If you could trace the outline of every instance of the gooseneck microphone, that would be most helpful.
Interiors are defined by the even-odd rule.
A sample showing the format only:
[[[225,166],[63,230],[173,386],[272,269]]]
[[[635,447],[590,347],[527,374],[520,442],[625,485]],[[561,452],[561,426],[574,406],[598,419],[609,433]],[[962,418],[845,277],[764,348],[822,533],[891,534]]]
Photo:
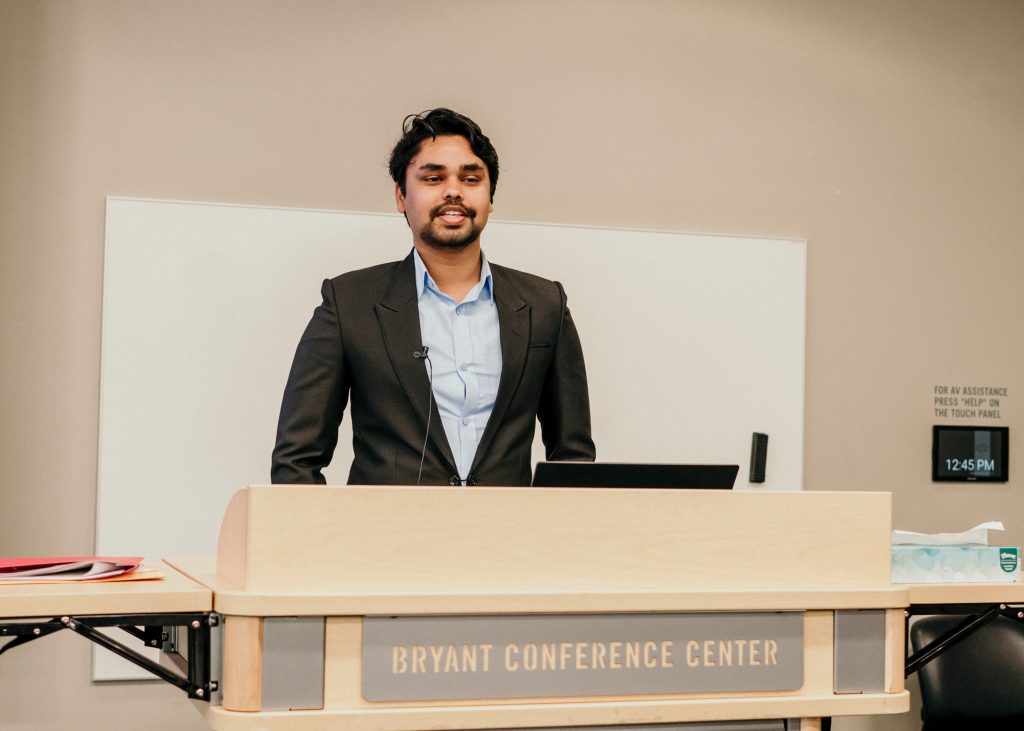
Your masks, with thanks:
[[[420,348],[422,349],[413,352],[414,358],[423,360],[426,362],[428,374],[428,399],[427,418],[424,442],[421,451],[421,458],[417,477],[416,486],[420,485],[425,457],[425,453],[429,436],[429,431],[431,420],[433,403],[432,402],[432,363],[429,357],[429,347],[425,345]]]

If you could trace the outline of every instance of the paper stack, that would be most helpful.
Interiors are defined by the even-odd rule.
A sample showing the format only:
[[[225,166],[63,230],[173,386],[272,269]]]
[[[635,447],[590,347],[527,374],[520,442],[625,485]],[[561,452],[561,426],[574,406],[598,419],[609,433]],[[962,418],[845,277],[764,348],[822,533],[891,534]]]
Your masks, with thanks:
[[[118,578],[150,578],[144,575],[148,571],[140,567],[142,557],[76,556],[78,557],[67,557],[0,558],[0,584],[6,583],[84,581],[110,580]]]

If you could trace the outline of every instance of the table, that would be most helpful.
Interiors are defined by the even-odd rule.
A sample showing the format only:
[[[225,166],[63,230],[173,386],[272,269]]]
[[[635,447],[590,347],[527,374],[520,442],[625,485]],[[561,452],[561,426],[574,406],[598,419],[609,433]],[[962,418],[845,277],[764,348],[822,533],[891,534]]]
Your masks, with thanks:
[[[912,617],[941,614],[966,615],[964,620],[933,642],[907,657],[904,673],[908,677],[929,662],[979,630],[1000,615],[1024,622],[1024,584],[966,584],[917,584],[907,585],[909,606],[906,612],[906,626],[908,630]]]
[[[787,495],[645,494],[642,501],[615,491],[464,490],[444,488],[256,488],[241,491],[226,514],[217,558],[177,558],[152,564],[167,576],[162,581],[0,586],[0,636],[16,640],[68,629],[96,641],[186,691],[215,730],[247,729],[255,718],[267,729],[302,729],[342,723],[347,728],[404,731],[429,727],[455,729],[673,723],[684,724],[730,719],[753,725],[760,719],[801,718],[801,729],[819,729],[821,717],[906,712],[910,703],[901,679],[967,633],[913,658],[906,658],[906,621],[917,613],[973,612],[973,632],[989,617],[1024,603],[1024,585],[889,585],[888,581],[889,496],[805,493]],[[362,631],[367,617],[730,613],[753,611],[803,614],[805,685],[798,691],[654,694],[629,696],[372,702],[361,696]],[[278,711],[268,703],[271,634],[276,620],[294,615],[321,617],[323,646],[318,673],[324,684],[320,708]],[[836,617],[872,611],[884,621],[873,642],[884,649],[884,676],[875,690],[845,693],[834,686],[837,659],[843,655]],[[169,626],[188,635],[178,673],[147,662],[93,630],[118,626],[149,645],[176,644],[163,636]],[[755,549],[748,563],[725,555],[745,545]],[[223,642],[224,668],[212,657]],[[223,705],[216,702],[220,684],[228,688]]]
[[[165,578],[134,581],[0,584],[0,639],[9,638],[0,648],[0,655],[59,631],[70,630],[101,646],[183,690],[192,698],[208,702],[217,688],[217,681],[211,677],[211,630],[220,620],[212,613],[213,595],[209,589],[188,578],[163,561],[145,563],[162,573]],[[171,667],[153,661],[136,650],[97,630],[111,627],[119,628],[145,645],[162,649]]]

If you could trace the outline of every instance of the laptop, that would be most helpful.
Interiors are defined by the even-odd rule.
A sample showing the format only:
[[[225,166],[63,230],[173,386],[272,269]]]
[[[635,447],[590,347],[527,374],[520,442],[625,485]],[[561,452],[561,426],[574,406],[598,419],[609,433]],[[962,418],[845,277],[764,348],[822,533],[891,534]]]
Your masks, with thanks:
[[[596,487],[629,488],[704,489],[732,489],[739,469],[739,465],[705,465],[575,462],[538,462],[535,468],[532,485],[536,487]]]

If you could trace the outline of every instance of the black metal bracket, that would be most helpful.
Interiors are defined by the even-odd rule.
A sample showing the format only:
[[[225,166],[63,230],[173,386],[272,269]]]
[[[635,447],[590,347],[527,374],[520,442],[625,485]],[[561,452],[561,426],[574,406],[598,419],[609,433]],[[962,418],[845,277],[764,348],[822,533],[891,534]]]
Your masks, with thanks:
[[[0,648],[0,655],[13,648],[65,629],[70,630],[105,648],[163,680],[185,691],[189,697],[208,702],[212,693],[218,689],[218,681],[211,679],[211,628],[219,623],[219,616],[209,613],[173,613],[167,614],[91,615],[77,617],[65,616],[42,621],[25,621],[0,623],[0,638],[9,637],[13,638]],[[99,627],[116,627],[142,641],[148,647],[163,648],[170,635],[169,628],[184,628],[187,632],[187,674],[180,675],[99,631]]]
[[[1003,616],[1018,621],[1024,621],[1024,609],[1003,603],[989,605],[959,604],[912,605],[905,611],[905,636],[909,638],[909,626],[910,618],[915,615],[966,614],[965,619],[954,627],[906,659],[905,666],[905,677],[908,677],[929,662],[976,632],[999,616]]]

